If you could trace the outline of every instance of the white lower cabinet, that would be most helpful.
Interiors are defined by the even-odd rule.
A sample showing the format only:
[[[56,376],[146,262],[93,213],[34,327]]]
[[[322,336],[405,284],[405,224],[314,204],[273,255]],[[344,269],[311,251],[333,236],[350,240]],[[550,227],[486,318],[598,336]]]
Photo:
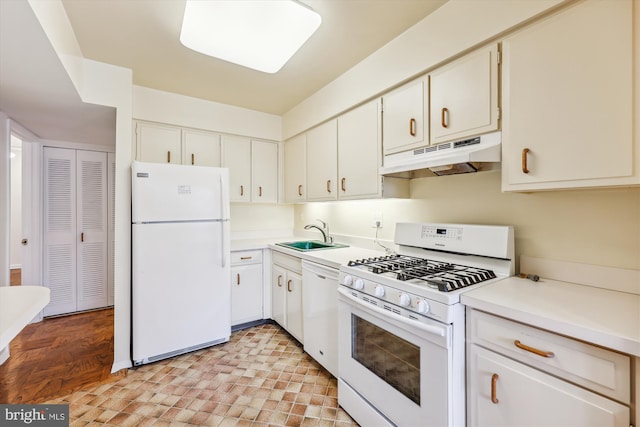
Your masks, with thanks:
[[[232,261],[231,268],[231,325],[234,326],[263,319],[263,275],[262,250],[252,250],[250,251],[242,251],[232,252],[231,257]]]
[[[631,379],[630,360],[628,356],[475,310],[467,309],[467,387],[468,425],[477,427],[496,426],[514,427],[523,426],[628,427],[630,423],[630,401]]]
[[[272,318],[300,342],[303,343],[303,314],[302,291],[302,272],[301,259],[276,252],[272,252]]]
[[[338,270],[312,263],[303,261],[303,281],[305,285],[303,296],[303,310],[304,350],[330,372],[333,376],[338,377],[338,310],[337,306]]]

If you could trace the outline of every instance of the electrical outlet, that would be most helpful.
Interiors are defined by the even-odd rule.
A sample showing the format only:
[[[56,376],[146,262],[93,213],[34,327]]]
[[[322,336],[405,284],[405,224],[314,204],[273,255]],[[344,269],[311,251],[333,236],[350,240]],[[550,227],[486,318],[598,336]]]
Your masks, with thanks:
[[[375,212],[373,213],[372,214],[372,218],[371,227],[374,228],[382,228],[383,226],[382,212]]]

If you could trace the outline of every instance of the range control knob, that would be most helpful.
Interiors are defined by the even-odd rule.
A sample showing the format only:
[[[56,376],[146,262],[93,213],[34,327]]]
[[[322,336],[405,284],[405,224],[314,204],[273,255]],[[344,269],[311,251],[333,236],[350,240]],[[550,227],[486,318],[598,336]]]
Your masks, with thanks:
[[[424,314],[428,313],[430,309],[428,302],[424,300],[419,300],[417,303],[417,308],[419,313]]]
[[[364,283],[363,279],[359,278],[357,278],[354,283],[353,287],[357,290],[362,290],[364,287]]]
[[[399,304],[402,306],[409,306],[411,302],[411,299],[409,295],[405,293],[401,293],[399,296]]]
[[[385,294],[385,288],[381,285],[377,285],[375,289],[375,296],[379,298],[382,298]]]
[[[346,275],[343,277],[342,284],[346,286],[351,286],[351,285],[353,282],[353,277],[349,275]]]

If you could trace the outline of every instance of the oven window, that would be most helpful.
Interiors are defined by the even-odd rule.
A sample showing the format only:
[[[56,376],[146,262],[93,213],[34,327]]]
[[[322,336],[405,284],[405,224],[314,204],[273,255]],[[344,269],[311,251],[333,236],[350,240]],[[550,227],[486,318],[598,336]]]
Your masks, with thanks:
[[[352,357],[380,378],[420,406],[420,348],[413,344],[357,316],[352,313]]]

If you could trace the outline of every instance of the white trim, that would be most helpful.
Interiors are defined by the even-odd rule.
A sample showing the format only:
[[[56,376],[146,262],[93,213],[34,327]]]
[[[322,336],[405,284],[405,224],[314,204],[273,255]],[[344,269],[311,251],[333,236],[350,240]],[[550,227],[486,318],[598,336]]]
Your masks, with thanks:
[[[98,145],[83,143],[70,142],[66,141],[48,140],[41,140],[43,147],[67,148],[79,150],[94,151],[115,153],[115,146]]]
[[[9,345],[1,350],[0,351],[0,365],[7,361],[10,355],[9,348]]]

